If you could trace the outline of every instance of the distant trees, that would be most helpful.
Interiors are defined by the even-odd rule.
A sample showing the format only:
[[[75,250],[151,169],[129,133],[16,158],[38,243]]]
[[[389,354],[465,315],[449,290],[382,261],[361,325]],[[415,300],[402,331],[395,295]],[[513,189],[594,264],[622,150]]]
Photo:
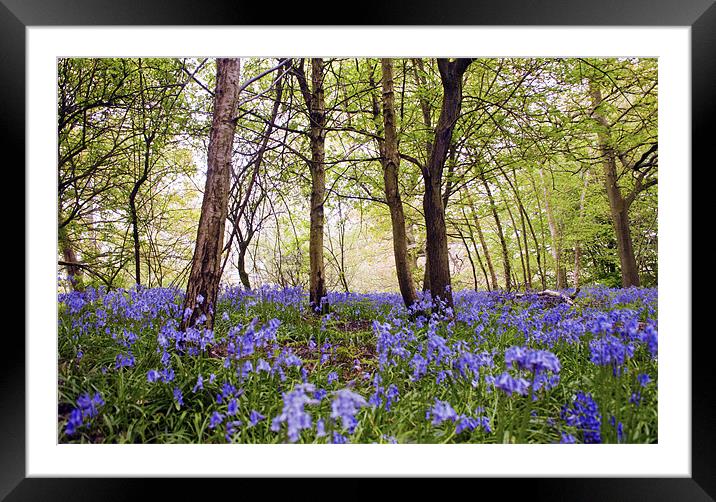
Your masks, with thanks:
[[[188,80],[183,77],[187,62],[179,59],[60,59],[58,64],[58,244],[76,285],[82,274],[109,287],[122,282],[125,267],[132,265],[133,283],[142,283],[142,270],[146,270],[148,285],[161,283],[167,269],[186,259],[181,246],[175,246],[171,239],[160,242],[150,237],[161,225],[162,231],[175,230],[180,219],[175,216],[177,188],[194,167],[187,158],[185,147],[175,139],[187,129],[188,112],[183,93]],[[171,193],[166,190],[167,185],[175,188]]]
[[[58,63],[58,263],[67,273],[67,287],[103,286],[187,286],[187,327],[212,310],[219,281],[241,283],[247,290],[268,283],[307,288],[311,309],[320,314],[329,312],[328,290],[395,289],[408,307],[418,300],[417,286],[452,306],[452,289],[564,289],[597,282],[609,285],[655,285],[657,274],[657,176],[658,170],[656,62],[649,59],[428,59],[292,58],[242,60],[228,91],[225,59],[60,59]],[[196,166],[208,165],[206,180]]]

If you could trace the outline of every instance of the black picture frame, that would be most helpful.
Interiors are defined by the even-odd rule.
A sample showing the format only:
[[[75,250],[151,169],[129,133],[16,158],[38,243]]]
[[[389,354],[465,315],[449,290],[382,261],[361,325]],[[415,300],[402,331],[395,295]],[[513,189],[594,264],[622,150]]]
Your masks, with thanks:
[[[712,138],[708,126],[716,115],[716,6],[713,0],[619,0],[597,2],[590,0],[503,0],[415,1],[403,3],[396,0],[356,4],[349,17],[331,3],[305,2],[275,10],[259,2],[168,0],[0,0],[0,99],[3,151],[19,153],[13,166],[25,166],[24,149],[17,147],[25,144],[25,28],[30,26],[141,25],[280,25],[289,24],[324,25],[413,25],[678,26],[691,27],[692,109],[692,166],[710,167]],[[716,496],[714,374],[709,330],[691,332],[692,360],[692,478],[584,478],[481,479],[472,481],[484,495],[491,488],[509,496],[520,494],[541,500],[714,500]],[[25,478],[25,342],[18,334],[4,337],[4,360],[0,366],[0,498],[10,501],[29,500],[122,500],[136,493],[159,487],[165,499],[173,492],[187,498],[192,490],[199,489],[205,498],[229,483],[246,488],[245,481],[227,480],[209,483],[177,479],[165,480],[134,479]],[[15,250],[12,263],[17,263],[24,254]],[[349,480],[343,489],[349,492],[357,480]],[[693,289],[680,293],[699,300]],[[692,247],[692,263],[698,263],[696,249]],[[31,265],[22,258],[24,271]],[[17,182],[26,188],[24,176]],[[683,312],[691,321],[693,312]],[[15,319],[19,315],[15,300]],[[15,174],[25,171],[15,167]]]

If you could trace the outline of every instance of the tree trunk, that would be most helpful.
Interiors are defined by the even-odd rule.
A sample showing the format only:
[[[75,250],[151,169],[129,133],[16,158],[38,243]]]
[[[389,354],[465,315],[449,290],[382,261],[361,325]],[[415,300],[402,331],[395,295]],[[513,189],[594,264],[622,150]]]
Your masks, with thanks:
[[[529,250],[526,222],[529,225],[534,237],[534,233],[530,221],[521,199],[517,183],[516,169],[513,167],[512,172],[515,179],[514,185],[502,168],[499,169],[514,192],[516,200],[518,204],[521,225],[525,256],[526,274],[526,287],[531,290],[533,288],[532,283],[532,275]],[[541,272],[540,255],[536,252],[538,268]]]
[[[480,255],[479,249],[477,243],[475,239],[473,230],[464,208],[464,205],[461,209],[466,226],[467,226],[469,239],[472,244],[477,259],[483,274],[486,284],[488,291],[490,291],[491,287],[486,268]],[[477,282],[475,288],[477,291]]]
[[[610,143],[608,133],[609,125],[605,117],[600,114],[597,110],[602,102],[601,91],[590,81],[590,92],[593,108],[593,115],[601,127],[597,134],[598,136],[599,148],[602,155],[606,190],[609,202],[611,215],[615,231],[620,261],[622,282],[622,287],[639,286],[640,282],[630,230],[630,226],[628,214],[628,205],[619,188],[616,161],[616,153]]]
[[[248,240],[239,242],[238,267],[238,271],[240,280],[242,284],[246,290],[251,290],[250,278],[246,270],[245,260],[246,256],[246,252],[249,246],[250,240]]]
[[[478,287],[477,274],[475,264],[471,254],[469,245],[465,236],[460,228],[459,224],[455,224],[455,228],[464,246],[471,267],[472,277],[473,275],[474,290],[477,291]]]
[[[140,243],[138,224],[138,218],[136,204],[136,199],[139,191],[148,178],[150,167],[150,149],[153,138],[148,136],[145,142],[144,161],[140,178],[134,184],[129,199],[130,216],[132,229],[134,261],[135,265],[135,284],[141,285],[141,266]]]
[[[483,173],[482,175],[482,181],[486,191],[493,216],[495,220],[503,256],[503,262],[505,281],[505,286],[507,291],[510,291],[512,287],[511,269],[509,255],[504,234],[492,193],[486,180]],[[497,289],[497,285],[495,285],[495,289]]]
[[[426,130],[432,130],[431,109],[429,101],[426,98],[424,93],[419,93],[419,101],[422,113],[423,120],[423,124]],[[426,80],[423,75],[424,71],[423,59],[415,58],[412,61],[415,80],[419,88],[427,88]],[[430,274],[429,257],[427,249],[427,240],[426,238],[425,253],[425,264],[423,276],[422,287],[423,292],[430,292]],[[425,144],[426,157],[430,158],[432,153],[433,143],[428,134]]]
[[[311,79],[312,83],[310,113],[310,128],[311,162],[310,167],[312,183],[311,201],[309,254],[310,266],[310,281],[309,302],[313,311],[328,313],[328,306],[326,299],[326,289],[323,250],[323,242],[325,183],[325,134],[326,116],[324,99],[323,76],[323,60],[319,58],[312,58],[311,63]]]
[[[82,277],[82,268],[72,264],[78,263],[75,251],[67,236],[67,230],[63,226],[58,232],[60,248],[62,252],[64,260],[67,264],[65,266],[71,288],[75,291],[83,291],[84,287]]]
[[[512,212],[508,203],[503,199],[510,219],[518,246],[518,250],[519,254],[521,267],[523,278],[525,288],[527,288],[527,270],[525,264],[525,257],[523,251],[520,237],[518,229]],[[515,281],[516,283],[519,281]]]
[[[561,261],[561,237],[556,219],[554,214],[542,168],[540,166],[539,172],[542,185],[549,228],[552,242],[551,251],[554,263],[556,282],[556,289],[560,290],[566,288],[566,279],[564,271]]]
[[[393,240],[393,246],[396,270],[401,295],[406,308],[412,306],[417,300],[415,288],[412,278],[408,254],[404,212],[398,184],[398,178],[400,159],[396,129],[395,116],[392,61],[386,58],[381,59],[383,96],[382,102],[384,130],[384,140],[380,142],[381,160],[383,167],[385,196],[390,210]]]
[[[496,273],[492,261],[481,226],[474,204],[472,197],[469,190],[465,191],[472,217],[472,221],[474,222],[480,244],[485,254],[485,261],[487,262],[487,266],[489,270],[491,282],[486,280],[488,290],[498,289],[498,285]]]
[[[578,239],[575,244],[574,276],[574,288],[577,289],[580,287],[581,261],[581,239]],[[582,226],[584,218],[585,206],[585,200],[588,183],[588,177],[586,173],[584,175],[584,183],[580,198],[579,217],[580,228]]]
[[[430,276],[429,257],[427,249],[427,241],[426,239],[425,250],[425,263],[423,277],[423,287],[422,289],[424,293],[430,291]]]
[[[529,175],[536,201],[539,219],[541,241],[542,245],[540,247],[540,242],[537,238],[534,228],[530,223],[531,234],[535,243],[538,266],[543,291],[547,289],[546,278],[546,251],[544,229],[544,224],[542,214],[542,209],[539,196],[537,195],[539,192],[533,176],[529,171]],[[540,266],[544,263],[544,267]]]
[[[451,288],[448,247],[444,208],[441,193],[441,179],[452,137],[452,133],[460,113],[462,98],[462,81],[464,73],[473,60],[468,58],[452,59],[437,59],[443,90],[443,97],[440,115],[435,130],[434,140],[428,163],[423,170],[425,189],[423,204],[427,236],[426,253],[429,265],[430,290],[433,300],[441,299],[447,307],[453,307],[453,298]]]
[[[214,108],[207,157],[207,174],[195,249],[189,278],[180,329],[184,330],[188,327],[195,325],[202,316],[206,316],[205,327],[212,330],[221,274],[221,255],[223,247],[225,224],[228,211],[228,201],[233,144],[239,91],[240,59],[217,59],[217,74],[214,101]]]

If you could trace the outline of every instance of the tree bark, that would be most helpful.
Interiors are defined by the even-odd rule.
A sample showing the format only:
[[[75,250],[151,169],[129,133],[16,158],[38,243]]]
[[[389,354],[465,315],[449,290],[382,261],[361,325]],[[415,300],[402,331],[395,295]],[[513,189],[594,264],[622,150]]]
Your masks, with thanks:
[[[502,168],[500,168],[500,171],[503,175],[514,192],[520,213],[520,218],[524,248],[527,280],[527,288],[531,290],[533,288],[532,281],[532,275],[529,251],[528,238],[526,223],[528,224],[534,238],[534,232],[530,221],[521,199],[518,187],[517,180],[516,170],[514,167],[512,171],[515,180],[514,185]],[[541,268],[539,251],[536,253],[538,269],[541,275]],[[535,244],[537,245],[536,237],[535,239]]]
[[[419,93],[419,102],[422,113],[423,121],[426,130],[432,130],[431,109],[430,104],[423,93]],[[414,72],[415,80],[419,87],[424,89],[427,85],[426,80],[423,75],[424,71],[423,59],[418,58],[412,58],[412,67]],[[430,292],[430,275],[429,256],[427,250],[427,241],[426,239],[425,252],[425,265],[423,274],[422,289],[423,292]],[[426,158],[430,158],[432,151],[433,143],[428,135],[425,142]]]
[[[601,153],[605,178],[605,185],[615,232],[621,268],[622,287],[639,286],[640,282],[630,229],[630,225],[628,213],[629,206],[619,188],[616,161],[616,153],[610,142],[608,134],[609,125],[605,117],[597,111],[602,102],[601,91],[594,83],[590,81],[590,92],[593,108],[593,116],[601,126],[597,133],[600,153]]]
[[[195,249],[185,299],[180,329],[184,330],[196,324],[202,316],[206,316],[205,327],[212,330],[221,274],[221,255],[223,247],[225,225],[228,211],[228,202],[233,144],[239,91],[240,59],[217,59],[217,73],[212,124],[210,134],[207,158],[207,174]]]
[[[512,225],[518,247],[519,255],[524,284],[525,290],[527,287],[527,272],[525,264],[525,257],[523,251],[520,237],[519,233],[518,228],[515,221],[514,216],[507,201],[503,199]],[[517,283],[518,281],[514,281]]]
[[[460,113],[462,101],[462,81],[464,73],[473,60],[469,58],[460,58],[456,59],[437,59],[443,90],[443,96],[441,110],[435,130],[434,141],[427,165],[422,169],[425,186],[423,205],[427,236],[426,254],[429,265],[430,290],[433,300],[441,299],[447,307],[453,307],[445,215],[441,191],[442,174],[452,138],[452,133]]]
[[[73,291],[84,291],[84,286],[82,278],[82,270],[79,266],[75,265],[78,261],[75,251],[67,236],[67,232],[66,228],[60,228],[58,232],[60,249],[62,251],[69,282]]]
[[[472,197],[469,190],[466,190],[466,194],[472,217],[472,221],[474,222],[480,244],[484,252],[490,275],[491,282],[486,280],[488,290],[498,289],[498,285],[496,273],[492,261],[481,226],[474,204]]]
[[[484,277],[487,289],[490,291],[491,287],[486,268],[480,255],[479,249],[476,241],[475,240],[474,233],[468,217],[463,206],[461,209],[464,221],[467,227],[469,240],[472,244],[477,259]],[[475,281],[475,290],[477,290],[477,281]]]
[[[324,209],[325,189],[325,160],[326,114],[323,81],[323,71],[324,63],[321,58],[311,58],[311,87],[309,88],[308,81],[304,71],[302,59],[299,67],[293,67],[293,72],[296,76],[309,114],[310,123],[309,134],[311,153],[311,160],[309,164],[312,186],[310,205],[310,223],[309,246],[310,275],[309,284],[309,304],[313,312],[323,314],[328,313],[329,307],[326,296],[326,283],[323,250]]]
[[[250,278],[246,270],[246,265],[245,263],[247,250],[250,243],[250,237],[245,240],[240,240],[238,244],[239,249],[238,260],[237,264],[238,268],[239,277],[242,284],[246,290],[251,290]]]
[[[312,96],[310,113],[311,121],[311,176],[312,180],[309,253],[310,257],[310,304],[314,310],[327,314],[329,306],[325,300],[326,290],[323,251],[324,206],[325,190],[325,134],[326,116],[324,99],[323,76],[323,60],[319,58],[313,58],[311,63],[312,77]]]
[[[493,196],[488,183],[485,178],[484,174],[481,174],[482,181],[486,191],[488,198],[492,214],[495,221],[502,250],[505,281],[505,287],[507,291],[511,291],[512,285],[511,269],[509,255],[502,226]],[[497,289],[497,284],[494,288]]]
[[[561,262],[562,254],[562,248],[561,237],[550,199],[544,175],[543,170],[540,166],[539,173],[542,184],[545,206],[552,243],[551,252],[554,261],[556,286],[557,290],[566,288],[566,279],[563,266]]]
[[[381,59],[383,96],[382,100],[384,135],[384,140],[379,142],[383,171],[385,195],[390,212],[392,229],[394,256],[397,276],[400,290],[405,306],[409,308],[417,301],[415,287],[413,282],[408,253],[404,212],[398,184],[398,178],[400,159],[396,128],[392,61],[386,58]]]
[[[147,137],[145,141],[144,162],[140,178],[136,180],[130,193],[129,200],[130,217],[132,229],[134,261],[135,265],[135,284],[141,285],[141,266],[140,243],[138,224],[138,219],[136,201],[139,191],[148,178],[150,167],[150,147],[154,137]]]
[[[574,274],[574,286],[577,290],[580,286],[581,262],[581,239],[578,239],[575,244]],[[580,197],[579,218],[580,228],[583,224],[585,209],[585,200],[588,183],[588,178],[587,173],[583,173],[584,182]]]

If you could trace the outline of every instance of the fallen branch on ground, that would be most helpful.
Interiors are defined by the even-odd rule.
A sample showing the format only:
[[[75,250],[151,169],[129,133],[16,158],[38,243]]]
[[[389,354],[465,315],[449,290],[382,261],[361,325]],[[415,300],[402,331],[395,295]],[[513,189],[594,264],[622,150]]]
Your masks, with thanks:
[[[579,292],[580,288],[577,288],[572,295],[568,295],[552,290],[546,290],[538,292],[517,294],[516,293],[515,298],[522,298],[531,295],[535,295],[541,297],[552,298],[566,303],[569,305],[574,305],[574,300]]]

